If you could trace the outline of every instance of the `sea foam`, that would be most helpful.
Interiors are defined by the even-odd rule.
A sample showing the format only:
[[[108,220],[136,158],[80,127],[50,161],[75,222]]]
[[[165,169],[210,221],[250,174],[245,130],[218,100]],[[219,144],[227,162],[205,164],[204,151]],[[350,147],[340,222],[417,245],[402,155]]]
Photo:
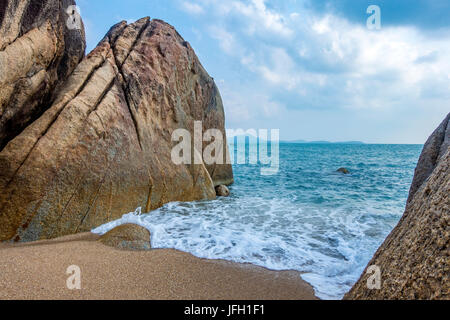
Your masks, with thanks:
[[[151,242],[153,248],[172,248],[191,253],[199,258],[222,259],[244,263],[249,263],[275,270],[299,270],[304,280],[312,284],[318,297],[324,299],[340,299],[353,285],[376,250],[401,217],[415,163],[421,146],[341,146],[337,148],[322,146],[291,146],[281,145],[281,171],[279,175],[266,177],[258,176],[258,166],[236,165],[234,171],[236,183],[231,187],[232,197],[188,203],[173,202],[147,214],[142,214],[138,211],[126,214],[120,219],[101,226],[92,232],[101,234],[123,223],[134,223],[147,228],[151,233]],[[345,176],[335,172],[338,163],[350,167],[352,174]]]

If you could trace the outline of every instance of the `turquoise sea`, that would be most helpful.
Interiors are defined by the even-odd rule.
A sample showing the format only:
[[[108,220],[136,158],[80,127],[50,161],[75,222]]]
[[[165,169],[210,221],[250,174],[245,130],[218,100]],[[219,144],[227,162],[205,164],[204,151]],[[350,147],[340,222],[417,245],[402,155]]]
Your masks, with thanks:
[[[300,144],[280,143],[279,173],[266,177],[260,174],[260,166],[247,164],[234,165],[235,184],[231,188],[231,197],[214,200],[189,203],[170,203],[152,213],[137,216],[133,213],[125,214],[122,219],[104,225],[92,231],[99,233],[105,232],[117,225],[127,222],[137,223],[146,227],[151,231],[153,248],[173,248],[188,252],[202,258],[219,259],[251,263],[276,270],[297,270],[302,272],[302,278],[313,285],[317,296],[323,299],[340,299],[353,285],[376,250],[401,217],[422,145],[324,144]],[[347,167],[352,173],[347,175],[336,172],[339,167]]]

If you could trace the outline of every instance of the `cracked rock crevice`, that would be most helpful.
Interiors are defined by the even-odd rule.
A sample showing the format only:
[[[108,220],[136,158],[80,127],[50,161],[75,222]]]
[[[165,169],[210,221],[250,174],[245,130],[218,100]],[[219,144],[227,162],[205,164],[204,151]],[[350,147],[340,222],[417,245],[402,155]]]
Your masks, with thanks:
[[[214,185],[219,174],[232,183],[231,165],[220,165],[210,171],[203,165],[175,165],[171,160],[171,132],[181,127],[193,133],[194,121],[202,120],[205,128],[217,128],[224,133],[224,117],[222,101],[212,79],[201,65],[192,49],[170,25],[159,20],[151,20],[147,17],[132,24],[121,22],[113,26],[98,46],[81,61],[66,80],[52,93],[53,101],[42,115],[29,124],[0,151],[0,240],[30,241],[57,237],[78,232],[84,232],[141,207],[147,212],[172,201],[190,201],[216,198]],[[165,57],[158,52],[159,46],[164,46]]]

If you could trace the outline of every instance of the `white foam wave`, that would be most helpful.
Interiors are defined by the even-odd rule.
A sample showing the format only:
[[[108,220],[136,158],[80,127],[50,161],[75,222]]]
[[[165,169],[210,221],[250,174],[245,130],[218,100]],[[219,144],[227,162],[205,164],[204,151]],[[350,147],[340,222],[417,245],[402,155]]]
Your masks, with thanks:
[[[153,248],[172,248],[191,253],[200,258],[215,259],[224,259],[237,262],[250,263],[274,270],[297,270],[303,272],[302,278],[313,285],[318,297],[324,299],[340,299],[357,279],[372,255],[398,218],[399,213],[388,216],[368,207],[363,210],[352,208],[321,208],[307,205],[301,206],[286,199],[264,199],[260,197],[238,199],[226,198],[205,202],[183,203],[170,203],[159,209],[147,214],[140,215],[138,211],[126,214],[119,220],[108,223],[93,230],[94,233],[102,234],[119,225],[127,223],[134,223],[147,228],[151,233],[151,240]]]

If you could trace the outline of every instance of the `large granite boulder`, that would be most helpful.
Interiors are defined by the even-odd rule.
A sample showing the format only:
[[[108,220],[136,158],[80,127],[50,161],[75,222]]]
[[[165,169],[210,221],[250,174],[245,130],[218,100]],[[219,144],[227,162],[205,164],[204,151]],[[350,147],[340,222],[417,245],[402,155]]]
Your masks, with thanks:
[[[122,22],[114,26],[100,43],[77,67],[57,94],[54,102],[43,115],[27,127],[0,152],[0,240],[28,241],[54,237],[86,231],[141,207],[147,212],[171,201],[189,201],[215,198],[215,185],[233,183],[231,165],[219,164],[206,167],[204,163],[175,165],[171,158],[171,150],[176,143],[172,142],[172,132],[182,127],[193,134],[195,121],[202,121],[203,129],[218,128],[224,135],[224,112],[219,92],[213,80],[203,68],[190,45],[177,32],[173,27],[162,21],[144,18],[132,24]],[[225,141],[223,145],[224,153],[228,152]]]
[[[412,200],[417,190],[422,186],[424,182],[432,173],[450,146],[450,128],[449,124],[450,118],[450,113],[433,133],[429,138],[425,144],[416,168],[408,199],[408,203]]]
[[[450,113],[443,122],[427,141],[425,145],[416,170],[405,212],[400,221],[375,254],[368,266],[378,266],[381,273],[381,289],[369,289],[366,282],[373,274],[366,269],[359,280],[345,297],[345,299],[450,299],[450,153]]]
[[[49,107],[54,96],[55,89],[66,80],[84,56],[85,48],[84,28],[81,22],[77,25],[67,24],[71,13],[69,9],[75,4],[73,0],[1,0],[0,5],[0,150],[29,124],[41,115]]]

